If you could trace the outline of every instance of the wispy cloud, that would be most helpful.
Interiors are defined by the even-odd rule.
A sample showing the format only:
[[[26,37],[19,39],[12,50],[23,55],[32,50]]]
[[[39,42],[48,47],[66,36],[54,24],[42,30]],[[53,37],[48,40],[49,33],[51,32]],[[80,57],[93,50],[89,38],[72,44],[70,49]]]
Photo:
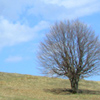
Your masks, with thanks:
[[[4,47],[5,46],[11,46],[22,42],[26,42],[36,38],[36,35],[42,30],[46,28],[48,23],[47,23],[44,21],[42,21],[33,27],[31,29],[30,27],[26,25],[22,25],[19,23],[15,23],[15,24],[10,22],[2,17],[0,17],[0,48]]]
[[[29,40],[34,37],[35,33],[34,35],[34,29],[31,28],[27,26],[23,25],[22,25],[19,23],[14,24],[9,22],[10,21],[3,19],[1,16],[0,19],[0,47],[2,47],[7,45],[7,46],[16,44],[21,42],[25,42]]]
[[[100,0],[63,0],[35,0],[37,1],[31,0],[0,0],[0,48],[1,48],[5,46],[11,46],[22,42],[26,42],[36,38],[36,35],[40,36],[40,32],[48,27],[48,22],[52,22],[52,21],[70,19],[71,17],[71,19],[80,17],[92,14],[96,12],[100,11]],[[34,21],[37,19],[39,21]],[[31,24],[34,23],[34,25]]]
[[[35,4],[35,6],[33,6],[29,9],[27,10],[28,12],[28,14],[32,15],[32,14],[36,16],[40,16],[45,20],[59,20],[73,18],[71,19],[78,17],[89,15],[94,13],[100,11],[100,1],[98,0],[80,0],[82,1],[78,0],[40,0],[41,2]]]
[[[31,0],[0,0],[0,15],[7,19],[16,21],[21,20],[27,16],[33,16],[37,18],[37,16],[40,20],[40,16],[42,20],[52,20],[70,18],[79,17],[87,15],[100,11],[100,0],[80,0],[82,1],[78,0],[35,0],[37,1]],[[27,17],[26,20],[28,20]],[[22,16],[23,15],[25,16]]]
[[[23,58],[19,56],[12,56],[8,57],[6,60],[5,58],[5,62],[12,62],[10,63],[15,62],[19,62],[23,60]]]
[[[77,8],[85,6],[89,5],[87,6],[92,5],[99,2],[100,4],[99,0],[80,0],[82,1],[78,0],[41,0],[43,1],[47,4],[52,4],[60,6],[63,6],[67,8],[72,8],[70,9],[75,8]]]

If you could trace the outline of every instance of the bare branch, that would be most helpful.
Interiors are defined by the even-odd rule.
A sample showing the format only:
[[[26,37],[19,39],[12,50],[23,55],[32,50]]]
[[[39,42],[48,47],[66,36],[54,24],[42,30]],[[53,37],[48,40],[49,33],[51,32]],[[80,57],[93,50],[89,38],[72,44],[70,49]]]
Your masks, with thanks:
[[[65,76],[69,78],[71,80],[77,79],[78,80],[82,77],[84,77],[92,74],[96,72],[99,67],[98,64],[100,64],[100,42],[99,42],[97,37],[95,36],[94,32],[90,27],[85,24],[80,22],[81,21],[76,20],[75,21],[71,21],[56,23],[54,24],[56,25],[52,26],[48,34],[46,34],[46,36],[44,40],[40,45],[39,59],[41,64],[42,64],[43,67],[48,73],[51,69],[53,72],[53,74],[56,74],[60,76]]]

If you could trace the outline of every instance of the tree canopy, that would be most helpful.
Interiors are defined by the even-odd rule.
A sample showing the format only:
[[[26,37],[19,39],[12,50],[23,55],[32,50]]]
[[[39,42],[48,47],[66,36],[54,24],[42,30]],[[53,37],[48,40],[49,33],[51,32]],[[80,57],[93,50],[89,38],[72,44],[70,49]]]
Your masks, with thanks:
[[[95,72],[99,71],[100,57],[100,43],[98,39],[99,38],[95,36],[95,32],[93,31],[91,27],[86,24],[83,23],[78,20],[71,21],[67,20],[69,21],[63,21],[56,23],[52,26],[51,27],[49,31],[46,35],[44,39],[45,40],[40,43],[40,50],[38,54],[39,60],[42,66],[41,67],[45,73],[49,73],[51,70],[53,74],[60,76],[65,76],[69,78],[73,92],[73,93],[77,93],[78,89],[78,83],[80,78],[87,77],[94,74]]]

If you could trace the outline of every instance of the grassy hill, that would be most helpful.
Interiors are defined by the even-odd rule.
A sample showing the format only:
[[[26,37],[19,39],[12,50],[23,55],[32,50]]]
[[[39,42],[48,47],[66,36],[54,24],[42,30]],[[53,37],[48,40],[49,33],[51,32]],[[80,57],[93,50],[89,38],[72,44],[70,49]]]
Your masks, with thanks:
[[[100,82],[98,82],[82,80],[79,83],[79,94],[71,94],[70,91],[70,84],[68,80],[56,78],[40,77],[39,76],[23,75],[19,74],[5,73],[0,72],[0,100],[100,100]]]

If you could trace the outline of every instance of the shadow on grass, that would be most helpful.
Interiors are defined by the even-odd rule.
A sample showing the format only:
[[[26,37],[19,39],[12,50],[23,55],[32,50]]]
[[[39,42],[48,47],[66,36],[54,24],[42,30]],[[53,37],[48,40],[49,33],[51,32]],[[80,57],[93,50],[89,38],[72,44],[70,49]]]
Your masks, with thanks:
[[[68,93],[68,95],[73,94],[71,89],[62,88],[64,89],[60,88],[54,88],[56,89],[52,88],[54,89],[44,89],[45,92],[49,92],[55,94],[67,95]],[[79,88],[78,93],[79,94],[91,94],[100,95],[100,91],[88,90],[80,90]]]

